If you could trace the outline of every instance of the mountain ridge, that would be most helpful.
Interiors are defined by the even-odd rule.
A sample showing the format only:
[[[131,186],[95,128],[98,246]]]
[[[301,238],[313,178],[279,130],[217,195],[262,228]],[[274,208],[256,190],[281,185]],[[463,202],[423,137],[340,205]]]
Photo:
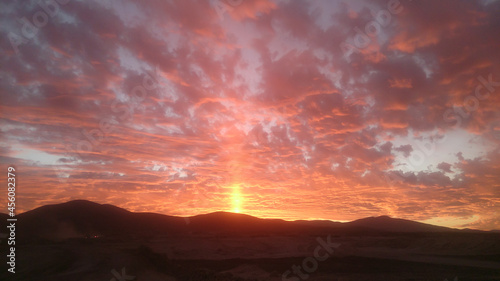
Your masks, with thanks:
[[[292,235],[300,234],[311,235],[322,235],[328,233],[339,235],[376,233],[413,233],[479,231],[477,230],[462,230],[450,228],[386,216],[370,217],[360,219],[349,222],[338,222],[326,220],[317,220],[311,221],[305,220],[287,221],[280,219],[266,219],[244,214],[221,211],[187,217],[179,217],[147,212],[134,212],[109,204],[101,204],[86,200],[75,200],[62,203],[42,206],[17,215],[19,223],[19,235],[27,239],[34,239],[63,240],[71,238],[98,237],[169,235]]]

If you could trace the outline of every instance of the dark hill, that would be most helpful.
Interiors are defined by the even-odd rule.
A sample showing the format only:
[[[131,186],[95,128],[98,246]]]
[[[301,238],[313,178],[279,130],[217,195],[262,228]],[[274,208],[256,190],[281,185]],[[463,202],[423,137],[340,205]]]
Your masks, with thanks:
[[[459,230],[438,226],[403,219],[393,218],[386,216],[380,216],[378,217],[370,217],[357,220],[351,222],[345,223],[346,226],[351,227],[360,227],[367,228],[373,230],[385,232],[397,232],[401,233],[418,232],[432,232],[455,231]]]
[[[370,217],[346,223],[327,221],[286,221],[278,219],[263,219],[247,215],[224,212],[218,212],[185,218],[151,213],[135,213],[112,205],[95,203],[83,200],[77,200],[64,203],[44,206],[18,215],[18,237],[27,240],[39,239],[60,240],[70,238],[111,237],[148,236],[163,235],[314,235],[337,234],[337,235],[358,233],[362,234],[394,232],[447,232],[458,230],[401,219],[396,219],[385,216],[379,217]]]

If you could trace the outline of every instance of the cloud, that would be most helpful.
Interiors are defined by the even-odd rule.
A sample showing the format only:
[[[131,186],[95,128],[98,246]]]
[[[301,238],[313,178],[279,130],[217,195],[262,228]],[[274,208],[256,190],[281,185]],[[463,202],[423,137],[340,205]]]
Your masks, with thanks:
[[[437,168],[445,172],[449,173],[453,172],[451,170],[452,165],[448,163],[444,162],[442,162],[437,165]]]
[[[344,220],[383,214],[421,220],[443,217],[478,217],[472,226],[485,229],[497,227],[498,215],[491,211],[498,203],[497,151],[500,140],[497,136],[500,73],[499,38],[492,36],[499,28],[498,2],[401,2],[401,13],[394,13],[376,36],[369,35],[369,44],[346,57],[341,45],[354,39],[370,23],[377,22],[376,12],[387,9],[387,1],[347,3],[339,1],[243,1],[238,5],[217,1],[199,3],[195,1],[170,2],[151,0],[138,5],[130,1],[84,2],[72,1],[64,5],[28,38],[25,25],[17,19],[26,17],[30,22],[41,6],[14,2],[6,4],[2,10],[0,47],[3,51],[0,87],[1,162],[18,166],[25,185],[20,193],[25,199],[23,211],[45,204],[80,198],[115,204],[134,210],[189,215],[219,210],[231,210],[231,200],[238,195],[244,212],[256,215],[294,219],[308,217]],[[431,147],[442,143],[450,149],[450,158],[439,151],[429,152],[414,144],[424,141]],[[424,157],[429,166],[412,169],[408,164],[418,156]],[[22,148],[36,155],[52,155],[37,162],[36,156],[20,157]],[[13,48],[10,33],[24,40]],[[453,140],[453,135],[471,142]]]
[[[395,148],[394,150],[397,151],[402,152],[404,156],[404,157],[408,157],[413,150],[413,147],[409,144],[405,145],[403,145]]]

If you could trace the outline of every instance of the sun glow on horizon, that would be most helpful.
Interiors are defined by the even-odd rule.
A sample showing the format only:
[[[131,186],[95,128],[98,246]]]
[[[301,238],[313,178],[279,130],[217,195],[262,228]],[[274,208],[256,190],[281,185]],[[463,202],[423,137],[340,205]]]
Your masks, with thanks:
[[[236,213],[240,213],[241,211],[241,207],[242,199],[240,191],[240,186],[238,185],[234,185],[230,187],[233,189],[232,196],[232,212]]]

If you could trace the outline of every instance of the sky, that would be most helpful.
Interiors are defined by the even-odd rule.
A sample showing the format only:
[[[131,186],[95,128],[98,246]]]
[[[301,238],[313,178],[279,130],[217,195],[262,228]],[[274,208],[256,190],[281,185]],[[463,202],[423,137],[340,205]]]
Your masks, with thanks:
[[[500,1],[406,1],[402,0],[350,1],[228,0],[126,1],[31,0],[33,1],[0,1],[0,160],[4,184],[8,166],[15,166],[17,211],[24,212],[43,205],[82,199],[114,205],[133,211],[188,216],[218,211],[238,212],[265,218],[350,220],[383,215],[460,228],[500,229]],[[2,196],[2,205],[7,205],[6,196]]]

